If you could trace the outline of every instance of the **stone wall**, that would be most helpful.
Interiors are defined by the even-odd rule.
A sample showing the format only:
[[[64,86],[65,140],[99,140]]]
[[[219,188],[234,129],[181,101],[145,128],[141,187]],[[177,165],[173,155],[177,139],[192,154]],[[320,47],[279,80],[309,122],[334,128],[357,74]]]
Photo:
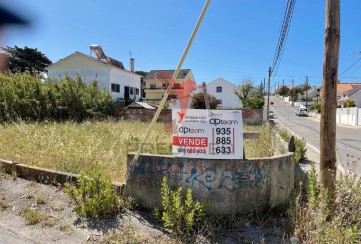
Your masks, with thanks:
[[[127,167],[128,171],[125,192],[126,195],[134,197],[137,201],[140,207],[151,209],[155,207],[161,208],[161,186],[162,178],[166,176],[172,189],[176,189],[181,186],[184,190],[188,188],[192,189],[196,200],[208,202],[208,213],[219,215],[226,215],[248,211],[259,210],[265,209],[287,203],[290,194],[294,185],[294,153],[288,153],[278,157],[238,160],[221,160],[178,158],[171,156],[149,155],[141,155],[137,163],[132,164],[133,154],[128,154]]]

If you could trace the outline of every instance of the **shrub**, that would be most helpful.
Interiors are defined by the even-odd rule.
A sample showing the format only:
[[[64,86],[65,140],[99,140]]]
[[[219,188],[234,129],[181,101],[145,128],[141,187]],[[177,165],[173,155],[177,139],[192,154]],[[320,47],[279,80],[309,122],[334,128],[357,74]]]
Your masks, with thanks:
[[[95,81],[88,85],[83,82],[79,76],[75,80],[67,76],[60,80],[53,80],[49,79],[45,80],[39,76],[32,76],[28,74],[0,74],[0,75],[0,122],[10,122],[20,119],[28,121],[38,121],[51,120],[60,121],[67,120],[82,121],[87,119],[105,117],[111,115],[113,106],[113,102],[110,93],[97,88],[97,82]]]
[[[344,107],[347,108],[352,107],[356,107],[355,102],[353,100],[349,99],[347,99],[344,104]]]
[[[298,162],[306,157],[307,148],[306,147],[306,140],[303,138],[301,139],[297,137],[295,137],[295,141],[294,139],[296,151],[295,152],[295,160],[297,164]]]
[[[191,108],[194,109],[206,109],[205,101],[204,99],[204,95],[201,91],[200,93],[195,93],[197,94],[192,95]],[[210,105],[210,109],[216,109],[218,104],[217,98],[213,96],[208,94],[208,100]]]
[[[295,162],[298,163],[298,162],[306,157],[307,148],[306,147],[306,140],[303,138],[301,139],[295,136],[294,138],[295,148],[296,149],[295,154]],[[286,130],[281,129],[279,132],[279,134],[284,141],[289,142],[290,138],[290,136],[287,132]]]
[[[361,179],[355,175],[350,173],[340,176],[336,184],[335,198],[336,197],[333,208],[328,203],[327,195],[324,200],[319,198],[319,183],[317,173],[313,164],[311,171],[306,178],[308,182],[306,194],[304,197],[302,191],[298,191],[297,196],[293,201],[289,210],[290,223],[293,234],[299,238],[301,243],[361,243],[361,237],[360,233],[361,227],[361,213],[360,209],[361,203]]]
[[[320,110],[321,108],[321,104],[319,103],[315,104],[314,104],[310,106],[310,110]]]
[[[75,203],[74,211],[81,217],[100,217],[109,215],[116,212],[120,212],[124,203],[123,199],[118,196],[112,184],[111,178],[108,176],[103,176],[103,169],[98,164],[94,167],[90,168],[90,167],[80,173],[80,177],[78,181],[78,185],[73,185],[66,183],[65,187],[65,191],[68,195]]]
[[[155,217],[163,222],[164,227],[171,228],[175,234],[181,235],[184,234],[189,234],[195,230],[195,227],[199,226],[203,223],[205,215],[204,210],[204,205],[197,201],[194,201],[192,195],[192,189],[187,189],[186,197],[184,203],[181,194],[182,189],[181,186],[178,190],[172,191],[168,186],[167,179],[168,178],[164,177],[162,183],[161,191],[162,197],[162,201],[163,211],[161,212],[156,208],[154,212]]]

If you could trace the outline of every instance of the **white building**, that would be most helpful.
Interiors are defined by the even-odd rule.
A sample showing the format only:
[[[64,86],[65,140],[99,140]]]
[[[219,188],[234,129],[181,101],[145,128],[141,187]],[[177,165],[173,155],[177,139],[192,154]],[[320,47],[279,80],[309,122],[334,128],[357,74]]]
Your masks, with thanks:
[[[207,84],[207,93],[216,97],[220,104],[221,109],[222,108],[238,108],[242,107],[242,106],[236,94],[235,95],[235,90],[238,89],[236,85],[222,78],[217,78],[216,80],[212,81]]]
[[[84,82],[88,84],[95,80],[98,80],[98,86],[100,89],[104,89],[112,93],[113,100],[133,99],[138,101],[140,97],[141,76],[136,74],[133,72],[125,70],[123,65],[121,62],[106,56],[104,54],[99,46],[95,46],[99,50],[95,50],[98,57],[97,58],[89,56],[80,52],[76,52],[66,57],[51,65],[47,68],[48,72],[48,77],[52,79],[60,79],[67,75],[74,79],[79,75]],[[100,54],[96,51],[101,50]],[[134,72],[134,65],[132,69]]]

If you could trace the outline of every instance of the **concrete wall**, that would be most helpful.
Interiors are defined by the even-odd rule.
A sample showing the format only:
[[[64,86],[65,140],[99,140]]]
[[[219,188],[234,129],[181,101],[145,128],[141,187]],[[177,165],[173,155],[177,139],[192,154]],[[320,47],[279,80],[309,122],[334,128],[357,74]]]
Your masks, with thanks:
[[[142,109],[116,109],[114,112],[113,116],[117,118],[130,119],[148,121],[146,120],[151,120],[154,116],[156,110]],[[246,124],[259,124],[263,123],[263,109],[242,109],[242,114],[243,122]],[[171,121],[171,109],[163,109],[160,115],[160,121]]]
[[[134,154],[128,154],[127,177],[125,195],[134,197],[137,201],[140,207],[151,209],[155,207],[161,208],[161,194],[160,190],[161,186],[162,178],[166,176],[172,189],[176,189],[181,186],[184,190],[188,188],[192,189],[194,198],[208,204],[208,212],[212,214],[221,215],[264,209],[286,203],[294,186],[294,157],[293,153],[288,153],[282,156],[258,159],[236,160],[216,160],[177,158],[170,156],[148,155],[141,155],[137,163],[131,164]]]
[[[361,125],[361,108],[358,108],[358,125]]]
[[[336,111],[336,123],[338,123],[350,125],[358,125],[358,108],[354,107],[356,108],[338,108]]]

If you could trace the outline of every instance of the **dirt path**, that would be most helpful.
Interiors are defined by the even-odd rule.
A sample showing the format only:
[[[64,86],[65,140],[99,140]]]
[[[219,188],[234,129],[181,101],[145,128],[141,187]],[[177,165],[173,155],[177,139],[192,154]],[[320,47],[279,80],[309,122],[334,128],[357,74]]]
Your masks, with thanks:
[[[72,210],[73,206],[66,195],[61,188],[39,184],[35,182],[22,179],[6,174],[0,173],[0,244],[35,243],[144,243],[179,243],[183,240],[178,240],[170,237],[169,233],[157,223],[154,220],[151,211],[132,211],[126,210],[116,217],[100,220],[80,220]],[[211,241],[200,235],[197,242],[202,243],[261,243],[263,239],[267,243],[282,243],[282,234],[275,233],[274,230],[253,226],[248,223],[242,223],[238,228],[231,230],[226,230],[222,229],[216,230],[218,234]],[[37,214],[37,218],[27,215],[28,212]],[[30,220],[38,219],[38,223],[29,223]]]

